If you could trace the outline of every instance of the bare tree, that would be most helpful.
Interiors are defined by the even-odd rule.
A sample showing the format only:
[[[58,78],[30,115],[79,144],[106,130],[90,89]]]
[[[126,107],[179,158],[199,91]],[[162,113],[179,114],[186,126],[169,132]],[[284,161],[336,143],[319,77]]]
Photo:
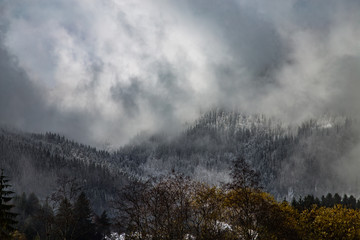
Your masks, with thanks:
[[[156,179],[143,183],[137,182],[124,187],[120,193],[118,200],[114,204],[116,210],[118,210],[119,215],[118,219],[122,226],[129,234],[128,238],[133,239],[154,239],[171,240],[184,239],[184,236],[191,231],[191,197],[192,181],[188,178],[178,175],[171,175],[160,179]]]
[[[258,238],[260,233],[263,229],[262,218],[266,218],[273,203],[271,198],[265,193],[261,191],[260,179],[260,175],[254,170],[250,166],[245,160],[245,159],[241,157],[234,161],[231,173],[232,178],[233,178],[231,183],[227,184],[227,190],[225,204],[226,202],[228,221],[231,225],[235,235],[240,235],[243,239],[250,240],[254,240]]]

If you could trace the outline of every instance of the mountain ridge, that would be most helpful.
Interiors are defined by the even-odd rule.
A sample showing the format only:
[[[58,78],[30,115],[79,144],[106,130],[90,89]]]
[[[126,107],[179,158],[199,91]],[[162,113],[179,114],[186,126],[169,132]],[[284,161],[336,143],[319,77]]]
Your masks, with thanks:
[[[330,117],[308,120],[297,126],[289,126],[274,118],[268,118],[264,115],[251,115],[232,111],[214,110],[206,113],[178,135],[170,138],[165,133],[140,136],[134,141],[112,152],[101,150],[72,141],[56,133],[35,134],[7,128],[0,128],[1,167],[8,171],[11,178],[15,180],[14,186],[17,191],[35,192],[43,199],[56,188],[56,179],[65,175],[75,176],[81,179],[93,202],[100,209],[106,208],[106,203],[113,198],[118,188],[131,181],[136,181],[167,174],[174,171],[210,184],[220,184],[230,180],[229,172],[232,163],[236,158],[243,157],[256,170],[260,173],[264,189],[279,199],[295,197],[308,194],[323,195],[329,192],[344,192],[359,195],[360,188],[355,174],[340,173],[345,169],[358,167],[356,157],[350,155],[360,144],[356,121],[343,117]]]

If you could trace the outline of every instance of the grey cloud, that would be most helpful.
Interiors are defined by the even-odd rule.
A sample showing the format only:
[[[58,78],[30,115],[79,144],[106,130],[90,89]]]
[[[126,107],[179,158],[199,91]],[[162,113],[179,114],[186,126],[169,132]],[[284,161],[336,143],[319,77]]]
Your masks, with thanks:
[[[329,78],[334,79],[334,97],[327,102],[327,107],[332,111],[346,115],[355,117],[359,117],[360,109],[360,97],[359,93],[360,89],[360,56],[344,56],[343,58],[339,58],[329,66],[328,73]]]
[[[271,22],[253,8],[245,8],[238,4],[236,0],[225,1],[226,3],[215,0],[208,1],[204,0],[198,0],[194,1],[188,1],[189,6],[200,21],[205,21],[207,26],[213,30],[215,34],[218,34],[223,42],[227,47],[227,54],[231,55],[234,60],[231,67],[237,69],[250,72],[251,81],[263,80],[267,80],[260,82],[263,84],[270,80],[275,80],[270,78],[271,72],[281,66],[287,59],[286,55],[288,50],[287,43],[281,38],[272,22]],[[241,76],[236,76],[239,82]]]
[[[360,36],[358,28],[360,4],[357,0],[335,1],[286,0],[268,1],[233,0],[225,1],[208,0],[180,1],[119,1],[92,1],[87,2],[57,1],[43,5],[36,1],[20,4],[15,1],[6,1],[4,13],[0,20],[4,28],[0,55],[1,81],[0,98],[1,124],[11,124],[34,131],[58,131],[77,140],[95,144],[105,140],[117,144],[123,144],[141,131],[152,131],[180,129],[184,122],[194,120],[201,110],[219,106],[246,111],[280,116],[295,121],[329,112],[359,115],[357,91],[359,87],[358,75],[359,48],[355,42]]]
[[[329,27],[331,27],[332,21],[332,15],[336,12],[338,4],[334,1],[329,1],[326,3],[323,1],[297,0],[293,7],[294,15],[294,20],[298,23],[300,27],[313,29],[321,32],[325,31],[329,31]]]
[[[120,84],[116,85],[111,88],[112,97],[116,102],[120,102],[126,111],[126,112],[130,117],[133,116],[138,113],[139,110],[138,105],[138,99],[143,92],[143,91],[140,86],[142,84],[136,79],[131,79],[131,83],[129,86],[125,87]]]
[[[0,94],[0,120],[2,124],[8,124],[10,123],[15,124],[21,127],[27,127],[35,125],[43,120],[37,116],[39,112],[43,111],[43,107],[40,89],[33,87],[25,72],[16,65],[15,57],[11,56],[0,42]]]
[[[144,84],[144,80],[136,77],[129,79],[130,84],[118,83],[111,88],[111,95],[114,101],[122,107],[125,111],[126,117],[130,119],[134,118],[138,118],[141,113],[140,111],[145,107],[155,116],[159,126],[156,130],[164,131],[177,131],[181,123],[181,119],[177,119],[176,115],[174,111],[175,104],[186,99],[186,97],[191,97],[187,91],[179,86],[180,82],[183,77],[181,73],[176,73],[171,69],[171,65],[165,61],[161,61],[153,64],[157,84],[154,88],[150,88]]]
[[[28,131],[39,132],[52,131],[64,134],[74,139],[88,143],[97,144],[88,133],[90,127],[94,124],[96,115],[93,113],[79,112],[81,113],[71,112],[63,112],[47,104],[45,95],[42,88],[31,81],[25,71],[19,67],[15,56],[10,55],[0,40],[0,118],[0,124],[4,126],[16,127]]]

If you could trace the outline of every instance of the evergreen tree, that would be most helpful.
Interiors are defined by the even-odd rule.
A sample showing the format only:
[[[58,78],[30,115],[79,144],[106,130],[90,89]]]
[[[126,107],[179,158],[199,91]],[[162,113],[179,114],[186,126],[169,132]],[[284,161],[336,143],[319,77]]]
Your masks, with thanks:
[[[347,203],[346,207],[354,209],[356,209],[356,200],[354,196],[352,194],[348,199],[348,205]]]
[[[318,198],[316,198],[312,195],[309,195],[305,196],[305,197],[303,201],[303,205],[304,209],[311,209],[313,205],[318,205],[319,207],[320,203],[320,202]]]
[[[38,214],[40,212],[41,206],[37,197],[34,193],[32,193],[27,197],[25,193],[24,193],[20,196],[18,196],[14,198],[15,211],[18,215],[17,218],[18,223],[16,228],[25,234],[27,239],[34,239],[38,233],[40,228],[39,222],[35,218]]]
[[[349,200],[348,196],[345,194],[344,195],[342,201],[342,205],[344,206],[348,206]]]
[[[75,234],[74,232],[75,239],[80,240],[86,240],[94,238],[95,234],[95,226],[92,222],[92,210],[91,210],[89,201],[86,196],[84,192],[83,193],[82,191],[74,205],[74,215],[76,227],[75,228]]]
[[[328,193],[325,198],[325,202],[323,202],[324,206],[327,207],[333,207],[334,205],[334,199],[331,193]]]
[[[356,209],[360,209],[360,198],[358,201],[357,199],[356,208]]]
[[[70,239],[74,239],[73,237],[74,229],[74,225],[75,221],[74,220],[74,216],[72,206],[68,199],[64,198],[61,202],[56,216],[55,217],[55,234],[58,238],[59,239],[65,239],[69,240]]]
[[[105,235],[106,235],[110,232],[109,229],[111,224],[106,211],[103,211],[101,215],[100,216],[96,216],[96,221],[95,219],[96,227],[96,239],[104,239]]]
[[[42,226],[40,231],[41,239],[53,239],[49,237],[51,236],[51,235],[56,233],[56,227],[54,223],[55,220],[53,208],[49,205],[48,201],[46,201],[41,207],[38,214],[37,213],[36,219],[39,223]]]
[[[2,169],[1,168],[0,183],[0,239],[11,239],[10,234],[14,231],[14,227],[13,226],[17,222],[13,219],[15,219],[16,215],[15,213],[11,212],[11,210],[14,206],[8,203],[12,200],[11,194],[12,196],[13,192],[9,190],[8,190],[11,186],[8,179],[4,174]]]
[[[336,205],[341,204],[341,200],[342,200],[340,195],[337,193],[335,193],[333,199],[334,197],[334,204]]]

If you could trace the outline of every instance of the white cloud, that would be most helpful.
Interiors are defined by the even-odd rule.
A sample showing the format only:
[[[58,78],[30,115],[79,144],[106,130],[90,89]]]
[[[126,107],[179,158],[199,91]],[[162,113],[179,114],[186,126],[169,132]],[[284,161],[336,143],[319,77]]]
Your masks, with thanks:
[[[357,72],[350,74],[357,67],[345,67],[360,57],[360,48],[357,42],[360,36],[358,11],[360,7],[355,1],[296,1],[234,0],[223,2],[212,0],[180,1],[57,0],[50,1],[38,0],[16,1],[5,0],[3,4],[2,20],[6,25],[4,45],[30,77],[33,85],[41,88],[46,107],[53,113],[51,118],[48,111],[44,111],[42,125],[34,128],[60,131],[77,139],[93,143],[109,141],[115,144],[122,144],[142,130],[153,131],[164,129],[177,129],[183,122],[192,120],[203,110],[217,106],[225,106],[248,111],[279,115],[290,121],[299,120],[331,110],[336,113],[349,106],[351,114],[359,110],[354,103]],[[81,123],[83,128],[73,131]]]

